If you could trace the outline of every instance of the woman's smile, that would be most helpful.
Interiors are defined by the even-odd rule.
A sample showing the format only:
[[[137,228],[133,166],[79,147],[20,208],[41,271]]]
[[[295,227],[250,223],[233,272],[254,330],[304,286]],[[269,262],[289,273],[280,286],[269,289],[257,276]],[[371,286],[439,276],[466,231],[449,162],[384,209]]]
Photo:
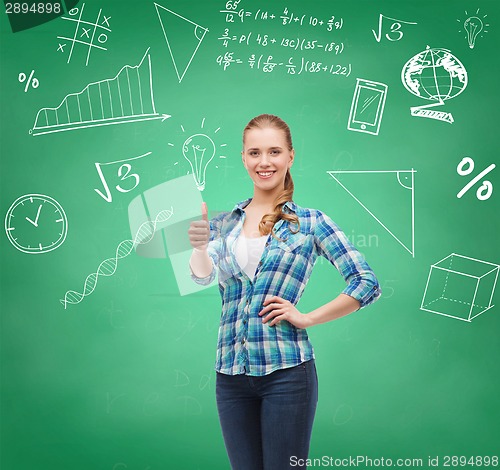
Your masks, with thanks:
[[[254,184],[254,204],[261,200],[274,200],[279,193],[284,190],[284,184],[287,173],[292,164],[294,156],[294,151],[287,139],[284,131],[276,128],[265,127],[263,128],[254,128],[246,131],[244,141],[244,147],[242,153],[243,162],[246,169]]]
[[[273,171],[265,171],[267,172],[261,171],[257,171],[257,173],[261,179],[268,179],[272,177],[276,172],[275,170]]]

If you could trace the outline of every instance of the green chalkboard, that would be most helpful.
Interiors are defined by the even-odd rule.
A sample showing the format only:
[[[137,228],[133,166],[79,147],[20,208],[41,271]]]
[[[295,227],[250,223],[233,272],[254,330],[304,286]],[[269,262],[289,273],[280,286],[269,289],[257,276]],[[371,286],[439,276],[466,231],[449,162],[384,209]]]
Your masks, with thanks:
[[[5,222],[0,237],[1,299],[1,432],[0,467],[5,470],[88,469],[96,470],[229,469],[216,409],[214,365],[221,301],[216,283],[206,289],[185,281],[189,249],[183,236],[204,199],[211,218],[253,195],[253,186],[240,160],[242,129],[251,118],[264,112],[281,116],[291,127],[296,156],[292,171],[295,203],[326,212],[365,256],[384,290],[380,301],[353,314],[308,330],[315,351],[319,382],[319,400],[309,454],[315,466],[342,466],[340,459],[354,459],[362,469],[405,458],[408,468],[497,467],[500,450],[500,365],[498,273],[500,263],[498,145],[500,3],[496,0],[398,0],[318,1],[281,0],[183,1],[182,0],[3,3],[0,19],[0,215]],[[304,314],[334,299],[345,285],[327,259],[319,259],[298,308]],[[205,174],[194,174],[183,143],[196,141],[207,163]]]

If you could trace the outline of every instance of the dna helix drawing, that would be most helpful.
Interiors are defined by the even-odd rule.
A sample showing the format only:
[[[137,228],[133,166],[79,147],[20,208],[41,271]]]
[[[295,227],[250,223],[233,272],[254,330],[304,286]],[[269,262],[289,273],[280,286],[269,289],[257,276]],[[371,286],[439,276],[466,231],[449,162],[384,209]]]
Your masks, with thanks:
[[[167,221],[173,214],[173,207],[169,210],[163,210],[158,213],[154,221],[147,221],[142,224],[137,231],[134,240],[123,240],[117,247],[115,257],[107,259],[101,262],[96,272],[87,276],[84,285],[83,294],[72,290],[67,291],[63,299],[59,299],[66,310],[68,304],[77,304],[81,302],[85,296],[90,295],[95,289],[99,276],[111,276],[116,272],[118,260],[126,257],[131,254],[135,247],[140,244],[147,244],[152,240],[156,231],[156,227],[158,223]]]

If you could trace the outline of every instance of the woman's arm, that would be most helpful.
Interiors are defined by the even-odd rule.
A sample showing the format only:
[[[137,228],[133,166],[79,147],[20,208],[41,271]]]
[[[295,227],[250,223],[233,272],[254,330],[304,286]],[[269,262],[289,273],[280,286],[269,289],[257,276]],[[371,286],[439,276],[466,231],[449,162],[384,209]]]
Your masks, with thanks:
[[[334,223],[330,217],[318,210],[315,222],[314,235],[315,244],[318,254],[326,258],[336,268],[347,284],[341,293],[359,302],[359,306],[355,310],[363,308],[379,299],[381,295],[381,291],[378,280],[362,254],[357,250],[338,226]],[[328,307],[327,311],[331,311],[332,307]],[[341,304],[335,303],[335,307]],[[335,317],[335,313],[331,314]]]
[[[308,321],[309,326],[312,326],[334,320],[349,314],[359,309],[361,305],[359,301],[348,295],[344,294],[340,294],[338,297],[322,306],[306,314],[305,315]]]
[[[202,203],[202,221],[192,221],[188,232],[189,240],[193,249],[189,264],[191,272],[191,279],[201,285],[208,285],[212,283],[216,276],[216,271],[215,267],[218,263],[220,244],[219,227],[221,215],[209,221],[208,218],[208,210],[206,204]]]
[[[348,295],[341,293],[338,297],[326,304],[306,314],[301,314],[291,302],[278,296],[273,296],[265,300],[263,304],[264,308],[260,311],[259,316],[267,315],[263,317],[262,322],[272,326],[283,320],[287,320],[298,328],[304,329],[342,317],[359,309],[361,305],[359,301]]]
[[[211,274],[213,269],[213,265],[212,260],[208,254],[208,249],[203,249],[194,248],[190,260],[190,264],[191,270],[194,275],[199,278],[206,278]]]
[[[307,314],[301,314],[291,302],[278,296],[273,296],[266,299],[263,304],[264,308],[259,312],[260,316],[267,315],[261,320],[273,327],[278,321],[286,320],[299,328],[305,328],[339,318],[362,308],[376,301],[382,295],[378,280],[360,252],[354,246],[336,224],[328,216],[317,210],[313,233],[315,248],[318,254],[325,257],[339,272],[347,284],[343,291],[333,300]]]

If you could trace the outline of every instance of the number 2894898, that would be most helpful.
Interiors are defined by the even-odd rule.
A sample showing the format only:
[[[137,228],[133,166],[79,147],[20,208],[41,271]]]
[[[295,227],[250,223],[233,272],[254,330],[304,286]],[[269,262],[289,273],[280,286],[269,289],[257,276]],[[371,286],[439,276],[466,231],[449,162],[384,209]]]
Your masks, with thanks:
[[[5,3],[6,13],[9,14],[57,14],[61,13],[61,3],[57,2],[52,3],[46,2],[31,2],[27,3]]]

